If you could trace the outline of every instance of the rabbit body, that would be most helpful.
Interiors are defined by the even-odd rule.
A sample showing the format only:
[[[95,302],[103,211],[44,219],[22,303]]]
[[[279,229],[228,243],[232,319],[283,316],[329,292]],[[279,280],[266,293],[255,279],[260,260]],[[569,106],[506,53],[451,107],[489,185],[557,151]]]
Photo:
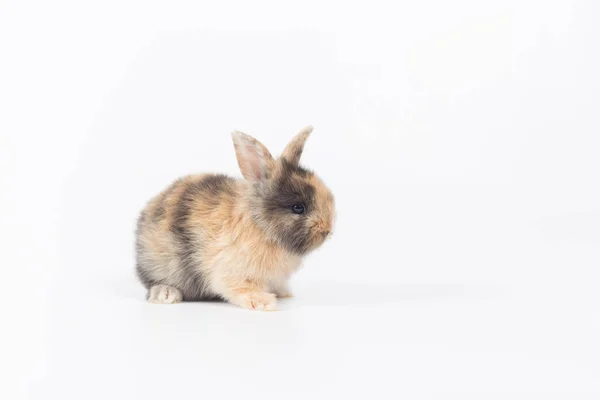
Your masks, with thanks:
[[[299,159],[306,139],[313,128],[309,127],[299,133],[285,149],[280,159],[275,160],[264,146],[253,137],[234,131],[233,138],[239,165],[245,179],[235,179],[221,174],[204,174],[184,177],[176,181],[149,202],[139,217],[136,235],[136,268],[138,277],[148,290],[148,301],[156,303],[171,303],[220,298],[245,308],[259,310],[276,310],[276,297],[291,297],[288,282],[289,278],[300,266],[304,256],[322,244],[331,233],[334,211],[333,196],[320,179],[313,173],[299,166]]]

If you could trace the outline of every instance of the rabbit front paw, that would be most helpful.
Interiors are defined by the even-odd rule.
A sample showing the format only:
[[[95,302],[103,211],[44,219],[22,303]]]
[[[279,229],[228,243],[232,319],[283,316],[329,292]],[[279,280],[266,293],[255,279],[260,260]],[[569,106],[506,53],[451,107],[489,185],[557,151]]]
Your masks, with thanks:
[[[235,302],[242,307],[247,309],[263,311],[277,311],[277,303],[275,294],[264,292],[249,292],[239,296]]]

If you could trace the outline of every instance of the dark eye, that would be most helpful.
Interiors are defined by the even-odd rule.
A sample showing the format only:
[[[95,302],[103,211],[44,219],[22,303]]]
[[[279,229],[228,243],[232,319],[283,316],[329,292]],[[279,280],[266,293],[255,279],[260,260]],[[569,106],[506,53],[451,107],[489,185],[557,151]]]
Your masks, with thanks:
[[[305,208],[304,204],[298,203],[296,204],[294,204],[291,209],[296,214],[302,214],[305,212]]]

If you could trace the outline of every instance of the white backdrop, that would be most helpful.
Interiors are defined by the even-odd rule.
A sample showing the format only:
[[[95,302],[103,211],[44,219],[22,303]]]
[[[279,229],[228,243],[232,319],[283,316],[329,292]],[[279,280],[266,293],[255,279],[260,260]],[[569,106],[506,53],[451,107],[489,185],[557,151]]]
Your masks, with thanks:
[[[600,185],[600,73],[600,4],[593,1],[427,1],[411,2],[218,2],[48,2],[4,1],[0,3],[0,219],[5,326],[1,334],[5,398],[61,399],[203,397],[321,398],[351,394],[396,398],[541,398],[596,398],[600,393]],[[148,305],[133,273],[133,230],[137,214],[148,199],[181,174],[210,171],[239,175],[229,133],[236,128],[256,136],[277,155],[295,132],[309,123],[315,126],[302,162],[319,173],[337,197],[338,219],[334,238],[308,260],[293,283],[297,298],[284,302],[280,313],[251,313],[223,304]]]

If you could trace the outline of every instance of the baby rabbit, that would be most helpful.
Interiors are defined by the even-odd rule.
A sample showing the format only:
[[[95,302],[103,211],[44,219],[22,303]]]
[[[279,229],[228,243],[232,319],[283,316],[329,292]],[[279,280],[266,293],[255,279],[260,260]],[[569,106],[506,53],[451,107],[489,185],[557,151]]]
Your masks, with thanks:
[[[301,167],[299,163],[305,142],[312,131],[312,127],[307,127],[295,136],[278,159],[274,159],[265,146],[249,135],[233,131],[232,137],[237,158],[244,180],[217,174],[204,174],[180,178],[149,202],[139,217],[136,232],[136,268],[138,277],[148,290],[147,297],[149,302],[162,304],[219,298],[247,309],[258,310],[276,310],[276,297],[291,297],[288,279],[300,266],[304,256],[324,243],[331,233],[334,216],[334,197],[321,180],[312,172]]]

